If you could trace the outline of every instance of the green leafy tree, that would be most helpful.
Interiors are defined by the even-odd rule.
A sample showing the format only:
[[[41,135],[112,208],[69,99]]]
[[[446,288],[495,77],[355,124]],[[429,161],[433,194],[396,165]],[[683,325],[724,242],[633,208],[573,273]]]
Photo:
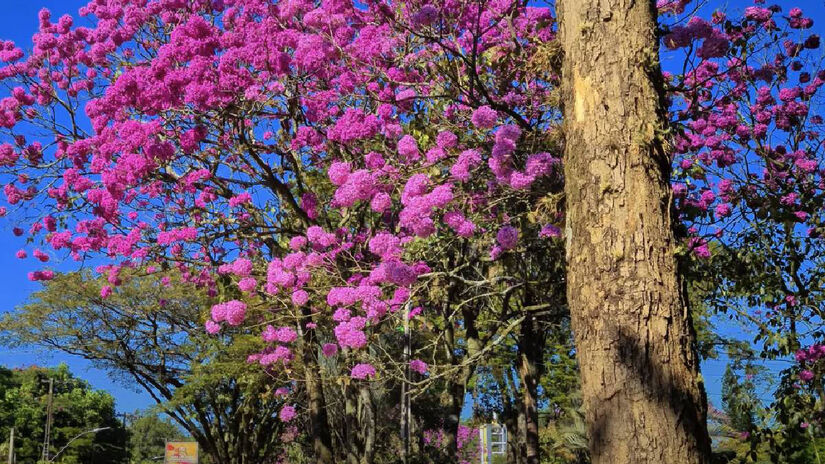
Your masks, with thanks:
[[[739,377],[731,365],[728,365],[723,376],[722,389],[722,398],[723,408],[729,419],[729,424],[734,430],[742,432],[754,430],[755,422],[755,409],[758,404],[758,399],[756,396],[755,387],[751,376],[746,374],[745,380],[740,382]]]
[[[3,317],[0,328],[7,344],[38,346],[79,356],[106,370],[116,379],[144,390],[156,401],[160,409],[199,442],[202,452],[217,464],[256,462],[266,463],[276,459],[283,449],[281,434],[285,426],[276,416],[284,403],[274,394],[272,378],[258,366],[243,362],[247,353],[262,349],[260,338],[225,331],[221,337],[210,337],[203,329],[204,318],[212,302],[206,291],[176,279],[169,279],[162,273],[150,274],[135,269],[125,282],[106,298],[101,298],[101,288],[109,283],[94,277],[88,271],[59,275],[30,297],[28,303]]]
[[[66,464],[119,464],[125,461],[126,434],[116,417],[114,398],[105,391],[93,390],[86,381],[74,377],[64,363],[56,368],[33,367],[13,370],[0,368],[0,426],[3,441],[7,443],[9,430],[13,427],[15,431],[15,452],[18,464],[33,464],[42,461],[42,446],[47,415],[49,380],[53,380],[52,421],[49,457],[50,461]]]
[[[184,434],[179,427],[168,420],[162,418],[155,414],[141,414],[128,426],[129,438],[129,464],[157,464],[159,457],[163,456],[165,443],[169,440],[176,440],[185,439]]]

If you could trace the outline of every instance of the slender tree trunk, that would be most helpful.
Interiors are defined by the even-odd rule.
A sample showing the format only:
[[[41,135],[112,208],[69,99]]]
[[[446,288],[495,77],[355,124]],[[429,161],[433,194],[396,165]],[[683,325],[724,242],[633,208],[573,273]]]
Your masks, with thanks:
[[[444,440],[443,455],[450,460],[457,460],[457,430],[461,405],[464,393],[460,380],[455,376],[448,376],[445,378],[446,396],[446,400],[444,405],[446,409],[447,415],[444,422]],[[443,306],[443,314],[446,322],[445,331],[445,349],[450,359],[451,365],[455,366],[459,360],[455,353],[456,343],[456,339],[454,327],[449,318],[449,306],[445,303]]]
[[[474,373],[475,363],[470,363],[461,368],[454,376],[447,378],[447,386],[449,393],[447,408],[448,413],[445,421],[444,430],[445,437],[444,452],[449,462],[457,462],[458,456],[458,446],[457,439],[461,412],[463,408],[468,385]],[[457,343],[455,331],[450,318],[451,312],[450,304],[454,297],[454,287],[448,288],[447,297],[442,309],[445,320],[449,321],[445,330],[445,337],[447,353],[453,366],[457,366],[476,355],[481,349],[481,342],[478,330],[475,323],[478,316],[478,310],[467,305],[462,311],[462,318],[465,328],[464,340],[466,347],[466,354],[460,358],[456,354]]]
[[[523,403],[523,395],[519,395],[519,389],[515,389],[516,407],[516,428],[514,431],[513,435],[516,439],[516,459],[514,464],[524,464],[526,456],[526,409]]]
[[[347,464],[360,464],[361,446],[360,448],[361,431],[359,430],[358,409],[358,391],[351,383],[344,388],[345,404],[346,431],[345,436],[346,440]]]
[[[657,16],[654,0],[559,0],[560,35],[565,54],[563,65],[567,223],[568,297],[582,379],[582,389],[593,464],[689,464],[710,462],[710,443],[706,426],[706,401],[695,350],[695,337],[679,277],[671,219],[669,175],[670,161],[661,138],[666,121],[661,72],[658,61]]]
[[[321,390],[321,380],[316,367],[314,370],[312,364],[305,364],[306,368],[305,380],[309,403],[309,414],[311,433],[316,463],[330,464],[333,463],[332,447],[323,392]]]
[[[500,391],[502,408],[501,414],[499,417],[499,423],[505,426],[507,433],[507,445],[506,462],[509,464],[521,464],[523,455],[521,447],[523,441],[521,438],[523,428],[521,424],[521,420],[523,413],[522,401],[519,395],[519,388],[509,369],[503,370],[496,376],[496,380],[501,387]]]
[[[540,464],[540,455],[538,413],[538,380],[540,375],[545,337],[540,332],[539,321],[536,316],[528,314],[521,326],[521,332],[518,345],[519,351],[519,371],[520,389],[522,393],[522,403],[525,420],[523,434],[523,439],[525,448],[524,463],[529,464]]]
[[[444,452],[449,462],[457,462],[458,450],[458,430],[460,426],[460,421],[461,413],[463,409],[467,392],[467,387],[474,373],[474,369],[470,366],[465,366],[452,378],[447,378],[448,397],[446,407],[448,413],[444,425]],[[476,335],[467,335],[467,341],[468,351],[466,356],[470,357],[478,352],[479,342]]]
[[[375,410],[370,387],[366,384],[362,384],[359,389],[359,399],[361,412],[361,424],[363,439],[363,449],[361,459],[361,464],[372,464],[375,456],[376,422]]]
[[[458,452],[457,439],[460,422],[460,414],[463,407],[464,399],[466,392],[463,381],[449,380],[449,400],[447,406],[447,416],[445,420],[444,431],[444,452],[448,460],[457,460]]]

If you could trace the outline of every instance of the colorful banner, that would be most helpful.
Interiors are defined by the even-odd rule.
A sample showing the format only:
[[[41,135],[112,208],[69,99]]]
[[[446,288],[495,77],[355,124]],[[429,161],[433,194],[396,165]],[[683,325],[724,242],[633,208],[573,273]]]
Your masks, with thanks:
[[[198,442],[167,442],[165,450],[165,464],[198,464]]]

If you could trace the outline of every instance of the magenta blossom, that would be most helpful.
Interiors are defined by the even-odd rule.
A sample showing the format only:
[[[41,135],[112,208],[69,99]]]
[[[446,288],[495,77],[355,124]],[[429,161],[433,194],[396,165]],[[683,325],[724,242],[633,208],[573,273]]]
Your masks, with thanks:
[[[497,234],[496,239],[499,245],[504,250],[509,250],[515,247],[518,240],[518,230],[511,226],[504,226],[499,230]]]
[[[336,355],[338,351],[338,347],[336,344],[332,343],[327,343],[322,346],[322,352],[324,356],[329,357]]]
[[[473,113],[471,119],[473,125],[480,129],[489,129],[495,126],[498,116],[497,112],[488,106],[484,105],[476,109]]]
[[[419,359],[415,359],[410,362],[410,369],[422,375],[426,374],[429,368],[427,364],[423,361]]]
[[[354,366],[351,370],[351,377],[354,379],[361,379],[361,380],[373,377],[376,375],[376,371],[374,367],[370,364],[361,363]]]
[[[206,332],[212,335],[216,334],[221,330],[221,326],[217,323],[210,319],[211,320],[207,320],[205,324],[205,328]]]
[[[293,420],[297,414],[296,413],[296,409],[292,406],[286,405],[282,407],[279,413],[279,417],[281,421],[285,422],[289,422]]]

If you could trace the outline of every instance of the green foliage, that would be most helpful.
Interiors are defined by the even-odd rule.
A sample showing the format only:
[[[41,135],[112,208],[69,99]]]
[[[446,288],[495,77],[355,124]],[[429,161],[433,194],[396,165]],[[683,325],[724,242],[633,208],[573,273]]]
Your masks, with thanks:
[[[730,425],[735,431],[746,432],[752,431],[755,426],[755,410],[760,402],[756,396],[754,384],[751,377],[746,377],[744,381],[740,382],[738,377],[731,365],[727,365],[723,378],[722,391],[722,396],[723,408],[729,419]]]
[[[553,419],[546,424],[540,431],[540,439],[546,464],[582,464],[589,463],[588,442],[586,426],[581,408],[581,398],[579,392],[571,392],[569,396],[569,406],[558,412]]]
[[[97,464],[122,463],[125,458],[126,434],[117,419],[112,396],[103,391],[93,389],[84,381],[73,376],[65,364],[53,369],[36,367],[12,370],[0,368],[0,427],[3,442],[7,442],[10,428],[15,428],[15,452],[19,464],[35,464],[41,457],[48,400],[48,379],[54,379],[53,414],[50,455],[55,462],[70,464]],[[95,433],[90,431],[99,428],[108,428]]]
[[[812,382],[799,382],[800,365],[792,362],[780,372],[772,372],[770,386],[774,388],[772,401],[759,398],[751,380],[761,374],[756,368],[762,360],[790,361],[797,350],[813,342],[819,344],[825,335],[825,285],[825,251],[820,240],[811,240],[804,231],[785,218],[775,217],[771,211],[760,210],[748,217],[750,227],[730,231],[725,242],[714,244],[710,259],[694,262],[689,274],[691,282],[691,301],[701,303],[708,318],[727,319],[754,338],[742,341],[724,340],[712,326],[710,334],[717,338],[713,343],[726,345],[732,364],[724,376],[723,395],[724,420],[718,420],[717,449],[735,463],[819,463],[825,458],[819,447],[825,435],[823,428],[823,391],[820,384],[822,375],[817,371]],[[702,327],[699,323],[700,347]]]
[[[155,464],[159,462],[157,458],[164,455],[165,441],[185,439],[185,435],[180,428],[166,419],[161,418],[155,414],[141,414],[128,426],[129,440],[128,444],[129,454],[129,464]]]
[[[201,445],[202,452],[217,462],[256,462],[279,454],[283,446],[279,438],[283,424],[276,416],[283,402],[273,393],[273,380],[259,367],[245,362],[246,355],[261,348],[261,338],[227,331],[216,337],[205,334],[203,322],[213,301],[205,291],[162,272],[148,274],[138,269],[122,272],[124,282],[106,299],[101,298],[100,289],[109,282],[84,271],[59,275],[30,297],[27,304],[4,316],[0,324],[4,344],[43,347],[83,357],[124,383],[141,388],[157,400],[159,410],[168,415]]]
[[[564,320],[547,333],[547,345],[544,364],[544,371],[539,383],[541,387],[541,406],[549,412],[575,410],[580,404],[578,367],[574,354],[572,332],[569,326],[569,320]]]

